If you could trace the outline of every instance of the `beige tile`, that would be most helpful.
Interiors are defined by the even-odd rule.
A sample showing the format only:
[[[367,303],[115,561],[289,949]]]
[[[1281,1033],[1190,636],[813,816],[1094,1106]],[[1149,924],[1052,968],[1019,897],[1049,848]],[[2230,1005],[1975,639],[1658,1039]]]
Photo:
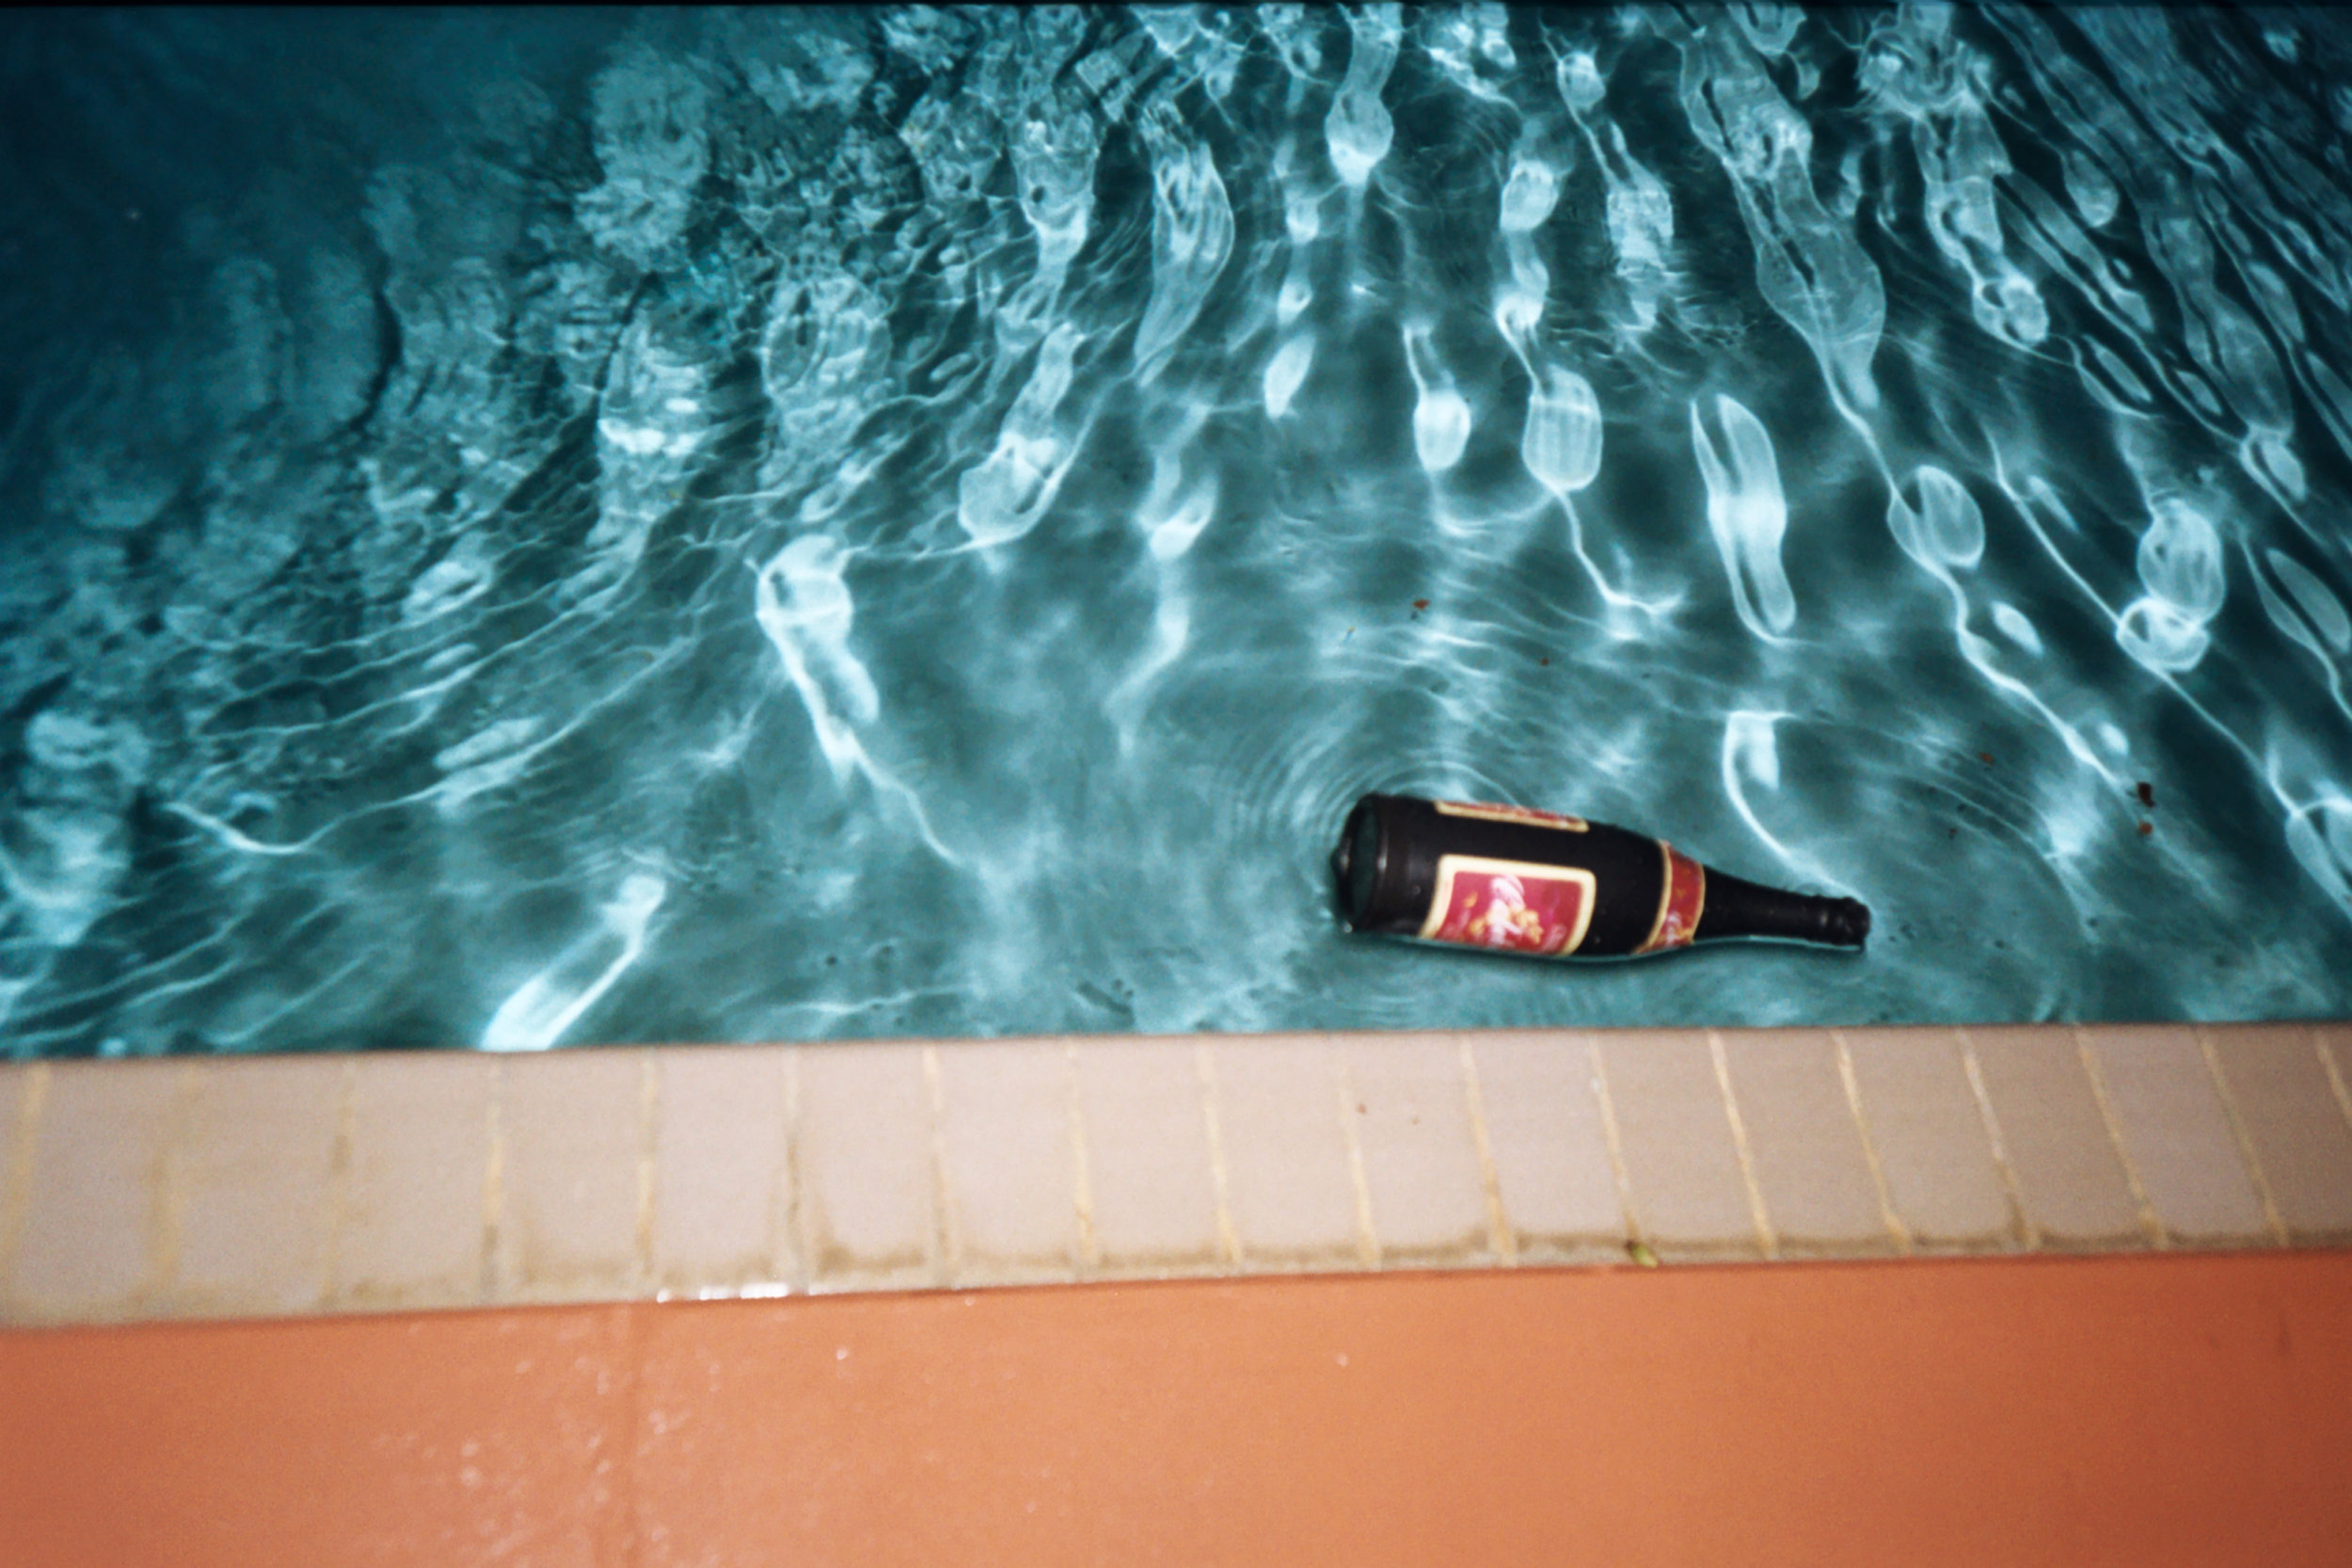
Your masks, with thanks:
[[[1081,1264],[1075,1160],[1072,1135],[1073,1069],[1067,1046],[1057,1041],[1009,1040],[944,1043],[936,1048],[940,1081],[940,1128],[948,1206],[946,1232],[952,1283],[1003,1283],[1069,1278]]]
[[[1388,1266],[1494,1263],[1499,1254],[1488,1211],[1486,1179],[1471,1117],[1459,1038],[1447,1034],[1380,1038],[1354,1037],[1342,1048],[1347,1077],[1360,1108],[1356,1126],[1374,1230]]]
[[[793,1060],[788,1047],[744,1046],[662,1051],[658,1055],[652,1257],[657,1288],[689,1297],[777,1289],[789,1283],[791,1263],[787,1237],[790,1200],[789,1145]]]
[[[124,1317],[148,1306],[168,1270],[173,1244],[173,1207],[167,1190],[170,1147],[183,1122],[185,1085],[193,1070],[182,1063],[62,1063],[52,1069],[35,1144],[12,1275],[1,1285],[12,1316],[31,1320]]]
[[[17,1237],[20,1233],[30,1174],[33,1131],[27,1124],[37,1114],[38,1099],[44,1097],[45,1080],[41,1080],[41,1090],[36,1090],[36,1074],[47,1070],[37,1067],[0,1064],[0,1304],[6,1301],[6,1282],[10,1273]]]
[[[496,1289],[505,1301],[568,1301],[626,1298],[643,1290],[648,1270],[652,1166],[652,1095],[658,1085],[643,1051],[584,1049],[508,1058],[500,1122],[502,1144],[501,1192],[496,1236]]]
[[[2071,1029],[2057,1025],[1967,1029],[2019,1200],[2041,1245],[2056,1247],[2131,1247],[2146,1242],[2139,1209]]]
[[[1501,1204],[1521,1261],[1549,1261],[1602,1256],[1621,1257],[1626,1238],[1624,1213],[1594,1082],[1588,1035],[1569,1031],[1480,1032],[1470,1041]]]
[[[9,1168],[16,1143],[18,1118],[34,1071],[32,1066],[0,1063],[0,1173]]]
[[[2305,1024],[2210,1027],[2207,1034],[2278,1212],[2292,1240],[2304,1243],[2352,1241],[2352,1131],[2336,1098],[2322,1047],[2335,1042]],[[2333,1054],[2339,1072],[2352,1068],[2340,1046]]]
[[[2193,1029],[2186,1026],[2110,1027],[2082,1030],[2082,1042],[2095,1060],[2129,1160],[2169,1240],[2194,1244],[2249,1244],[2268,1239],[2265,1215]]]
[[[179,1248],[168,1295],[174,1311],[292,1313],[320,1305],[329,1287],[342,1103],[350,1064],[336,1057],[283,1057],[203,1063],[194,1081],[184,1134],[173,1158],[173,1179],[180,1196]]]
[[[1223,1040],[1210,1048],[1221,1145],[1227,1170],[1229,1201],[1240,1248],[1247,1263],[1270,1268],[1351,1268],[1377,1261],[1358,1180],[1351,1130],[1341,1120],[1342,1067],[1336,1047],[1327,1036],[1270,1036]]]
[[[1611,1031],[1597,1035],[1609,1101],[1616,1121],[1634,1217],[1643,1238],[1663,1257],[1757,1256],[1762,1244],[1708,1036],[1704,1031]]]
[[[1229,1261],[1220,1228],[1215,1168],[1196,1043],[1188,1039],[1081,1041],[1076,1047],[1076,1065],[1093,1242],[1102,1270],[1113,1274],[1212,1272]]]
[[[1848,1096],[1836,1041],[1825,1030],[1728,1031],[1722,1036],[1728,1070],[1766,1208],[1783,1253],[1886,1251],[1895,1245]]]
[[[374,1053],[360,1057],[350,1091],[348,1168],[336,1245],[336,1299],[348,1307],[421,1307],[470,1303],[483,1299],[487,1266],[488,1215],[485,1192],[491,1146],[492,1108],[500,1059],[468,1053]]]
[[[1912,1246],[1924,1251],[1987,1249],[2023,1243],[2022,1226],[2007,1190],[1963,1061],[1960,1036],[1949,1029],[1866,1028],[1835,1032],[1848,1052],[1866,1130],[1894,1212]]]
[[[931,1089],[923,1046],[904,1043],[835,1042],[802,1048],[797,1054],[798,1087],[794,1148],[799,1250],[814,1290],[907,1288],[945,1282],[939,1244]]]

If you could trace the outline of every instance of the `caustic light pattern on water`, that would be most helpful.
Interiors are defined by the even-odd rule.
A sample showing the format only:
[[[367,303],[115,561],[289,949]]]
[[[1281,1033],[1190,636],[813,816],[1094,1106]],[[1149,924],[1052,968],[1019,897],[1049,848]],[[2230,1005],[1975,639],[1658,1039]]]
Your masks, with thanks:
[[[15,1053],[1122,1030],[2290,1016],[2352,1011],[2352,22],[2169,8],[1803,11],[1751,3],[1725,9],[1359,8],[43,16],[0,40],[0,1035]],[[1345,938],[1325,858],[1349,803],[1365,790],[1547,806],[1655,832],[1736,876],[1866,900],[1878,917],[1867,958],[1752,947],[1568,971]]]

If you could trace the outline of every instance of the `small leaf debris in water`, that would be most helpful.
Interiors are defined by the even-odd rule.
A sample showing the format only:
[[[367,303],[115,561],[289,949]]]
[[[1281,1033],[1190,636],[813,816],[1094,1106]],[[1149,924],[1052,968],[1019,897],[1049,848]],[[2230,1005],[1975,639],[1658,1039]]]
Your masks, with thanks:
[[[2137,797],[2143,808],[2153,810],[2155,804],[2153,787],[2152,784],[2146,781],[2140,781],[2135,785]]]
[[[1992,765],[1994,760],[1994,756],[1990,752],[1980,751],[1977,754],[1978,760],[1986,765]]]
[[[1628,1242],[1626,1249],[1629,1257],[1636,1265],[1645,1268],[1657,1268],[1660,1264],[1660,1259],[1653,1250],[1644,1242],[1635,1240]]]

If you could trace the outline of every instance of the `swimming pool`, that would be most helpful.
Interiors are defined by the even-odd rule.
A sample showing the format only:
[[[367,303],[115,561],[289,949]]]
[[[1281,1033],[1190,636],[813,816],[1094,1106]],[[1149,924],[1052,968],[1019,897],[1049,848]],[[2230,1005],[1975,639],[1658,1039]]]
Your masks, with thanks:
[[[1063,1032],[2344,1016],[2352,998],[2351,491],[2352,34],[2336,16],[2123,8],[1816,13],[1749,4],[1719,12],[1368,8],[44,16],[10,28],[0,195],[0,1028],[13,1055]],[[1325,861],[1350,801],[1375,788],[1549,806],[1652,832],[1739,876],[1865,898],[1878,917],[1867,957],[1755,947],[1565,971],[1344,937]]]

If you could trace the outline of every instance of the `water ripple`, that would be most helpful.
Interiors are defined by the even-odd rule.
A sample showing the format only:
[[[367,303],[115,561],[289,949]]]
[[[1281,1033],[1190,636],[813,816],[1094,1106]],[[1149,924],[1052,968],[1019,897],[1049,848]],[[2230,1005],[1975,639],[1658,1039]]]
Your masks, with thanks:
[[[2331,14],[2101,7],[1826,11],[1753,4],[1536,12],[1495,7],[472,13],[53,13],[20,25],[0,66],[22,137],[0,181],[0,1037],[13,1054],[1059,1030],[2343,1015],[2352,998],[2352,28]],[[1719,952],[1565,974],[1346,940],[1332,922],[1324,856],[1350,800],[1371,787],[1522,800],[1659,831],[1735,874],[1860,895],[1880,912],[1869,957]]]

